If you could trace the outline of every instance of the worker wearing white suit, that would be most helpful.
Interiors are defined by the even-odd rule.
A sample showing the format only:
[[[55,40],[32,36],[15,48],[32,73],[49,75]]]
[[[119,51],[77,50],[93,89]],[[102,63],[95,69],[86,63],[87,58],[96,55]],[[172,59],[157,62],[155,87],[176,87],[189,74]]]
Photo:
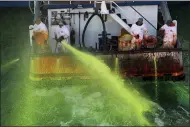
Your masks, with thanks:
[[[131,49],[132,48],[133,50],[136,46],[137,49],[140,49],[142,44],[142,42],[145,37],[145,40],[148,36],[148,32],[146,24],[143,23],[143,19],[141,18],[140,17],[136,23],[132,25],[131,29],[132,35],[133,37],[131,41],[132,45]]]
[[[56,51],[56,53],[60,52],[60,51],[62,47],[65,52],[66,50],[62,44],[61,42],[63,41],[63,40],[69,44],[70,31],[67,25],[66,24],[66,23],[59,22],[59,27],[56,29],[55,34],[55,38],[57,42]]]
[[[177,38],[177,28],[175,24],[176,23],[174,23],[170,20],[168,20],[165,25],[164,25],[159,29],[162,30],[164,33],[163,44],[163,48],[174,48],[175,44],[176,46]]]
[[[35,22],[33,29],[33,33],[32,37],[34,41],[35,39],[36,44],[40,46],[41,49],[44,49],[46,44],[47,44],[48,36],[48,31],[46,25],[42,22],[40,18],[38,18]]]
[[[41,23],[35,23],[34,27],[33,32],[47,32],[48,31],[46,26],[43,22],[39,21]],[[36,22],[37,22],[37,21],[36,20]]]

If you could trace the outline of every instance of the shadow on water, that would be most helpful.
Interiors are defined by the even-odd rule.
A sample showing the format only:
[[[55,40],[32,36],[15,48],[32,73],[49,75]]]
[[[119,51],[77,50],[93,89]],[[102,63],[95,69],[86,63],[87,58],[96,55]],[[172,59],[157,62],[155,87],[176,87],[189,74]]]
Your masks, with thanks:
[[[162,81],[163,82],[159,81],[161,82],[158,82],[158,102],[162,107],[167,108],[169,106],[173,106],[171,107],[175,106],[174,107],[178,105],[177,96],[177,94],[174,88],[171,83]],[[155,93],[155,88],[153,80],[152,82],[148,82],[144,83],[143,88],[144,89],[146,93],[148,93],[151,98],[154,99]]]
[[[184,86],[184,84],[183,82],[163,81],[158,81],[158,100],[155,102],[158,103],[163,109],[161,110],[165,112],[160,112],[159,118],[164,122],[164,125],[168,125],[173,126],[173,125],[178,126],[189,126],[190,124],[190,120],[189,122],[190,116],[189,111],[190,113],[189,104],[189,91],[188,86]],[[131,80],[131,82],[135,85],[140,86],[143,91],[151,100],[155,100],[155,84],[154,80],[150,81],[143,81],[143,80],[139,78],[136,78]],[[139,84],[137,83],[141,82],[141,84]]]
[[[188,101],[189,95],[188,90],[188,86],[185,86],[183,81],[175,81],[175,82],[170,80],[158,79],[158,103],[163,107],[167,108],[168,106],[171,107],[177,107],[179,104],[178,97],[179,99],[179,94],[184,94],[186,97],[186,101]],[[130,80],[135,83],[141,82],[141,83],[140,87],[145,91],[152,100],[154,100],[155,94],[155,83],[154,78],[147,80],[142,80],[139,78],[134,79]],[[186,106],[187,108],[189,107],[187,106]]]

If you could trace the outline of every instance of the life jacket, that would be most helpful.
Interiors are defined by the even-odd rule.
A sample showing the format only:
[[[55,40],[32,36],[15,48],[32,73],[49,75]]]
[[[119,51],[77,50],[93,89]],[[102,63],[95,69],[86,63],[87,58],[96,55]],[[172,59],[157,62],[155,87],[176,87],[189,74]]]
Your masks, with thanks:
[[[35,39],[35,41],[39,44],[44,44],[45,42],[46,40],[47,42],[48,36],[48,32],[46,27],[45,24],[41,22],[39,25],[35,24],[34,26],[33,35]],[[39,31],[41,32],[36,32]]]
[[[39,44],[44,44],[45,42],[46,40],[47,42],[48,37],[48,33],[46,32],[39,32],[41,33],[37,33],[33,36],[35,37],[35,41]]]

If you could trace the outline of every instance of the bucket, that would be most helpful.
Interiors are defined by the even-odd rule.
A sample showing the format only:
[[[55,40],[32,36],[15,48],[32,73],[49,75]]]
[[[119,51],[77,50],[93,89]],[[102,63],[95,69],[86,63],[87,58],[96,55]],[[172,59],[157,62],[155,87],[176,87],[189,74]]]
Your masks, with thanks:
[[[157,38],[154,36],[153,35],[149,36],[145,41],[144,39],[144,46],[147,48],[155,48],[157,43]]]
[[[119,43],[118,50],[121,51],[126,51],[130,50],[131,46],[131,44],[132,36],[129,34],[125,34],[119,38]]]

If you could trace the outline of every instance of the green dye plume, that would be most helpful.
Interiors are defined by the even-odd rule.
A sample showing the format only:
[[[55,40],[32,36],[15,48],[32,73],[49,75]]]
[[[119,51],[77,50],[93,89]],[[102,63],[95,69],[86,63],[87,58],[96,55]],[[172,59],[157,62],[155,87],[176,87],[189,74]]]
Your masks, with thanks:
[[[86,69],[90,75],[98,79],[97,82],[102,84],[101,87],[105,90],[110,93],[110,96],[114,96],[118,101],[126,106],[128,110],[126,110],[120,109],[118,114],[124,116],[126,121],[126,125],[151,125],[149,121],[144,117],[144,113],[147,111],[152,112],[152,102],[151,102],[143,97],[140,93],[133,88],[128,85],[130,84],[124,84],[123,80],[118,76],[112,73],[109,67],[103,63],[98,59],[90,54],[84,53],[72,47],[63,41],[63,45],[73,54],[75,59],[79,60]],[[118,107],[122,107],[119,104]]]

